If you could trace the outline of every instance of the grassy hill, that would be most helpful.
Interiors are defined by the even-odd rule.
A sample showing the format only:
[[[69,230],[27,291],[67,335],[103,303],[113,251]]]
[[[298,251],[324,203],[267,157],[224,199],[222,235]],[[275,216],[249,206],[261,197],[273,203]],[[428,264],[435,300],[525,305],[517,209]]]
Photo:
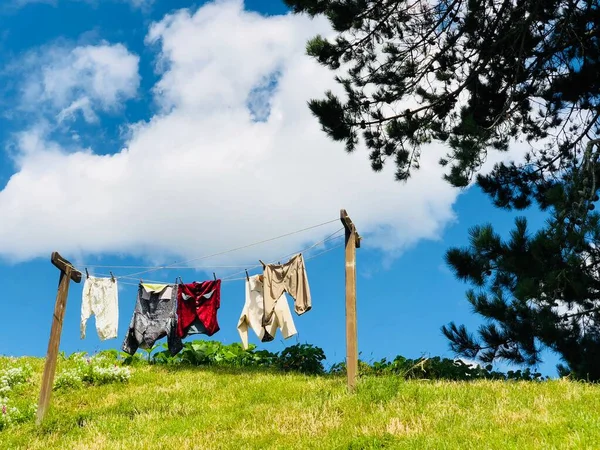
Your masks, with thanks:
[[[31,418],[9,424],[0,433],[0,448],[7,449],[366,449],[374,448],[443,449],[596,449],[600,446],[600,386],[563,380],[537,382],[484,380],[469,382],[408,380],[395,376],[362,377],[356,394],[347,394],[345,387],[345,377],[331,375],[313,376],[280,373],[273,369],[142,365],[131,368],[129,381],[79,387],[66,386],[54,392],[51,410],[44,424],[38,429]],[[14,385],[9,395],[11,404],[23,410],[36,403],[43,364],[41,359],[25,358],[14,360],[0,357],[0,369],[28,365],[33,371],[27,382]],[[69,361],[63,360],[59,369],[63,381],[68,378]]]

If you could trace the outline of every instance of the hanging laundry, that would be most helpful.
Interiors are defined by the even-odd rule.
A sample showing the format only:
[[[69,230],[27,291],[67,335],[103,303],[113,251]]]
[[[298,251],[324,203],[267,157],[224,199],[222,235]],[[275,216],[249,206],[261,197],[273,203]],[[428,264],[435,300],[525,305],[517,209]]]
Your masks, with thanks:
[[[291,258],[286,264],[281,265],[267,264],[264,269],[264,307],[263,326],[268,326],[273,318],[276,302],[285,291],[294,298],[294,309],[298,315],[303,314],[311,309],[311,297],[303,256],[299,253]]]
[[[118,321],[118,290],[117,281],[110,278],[100,278],[89,276],[84,283],[82,297],[80,331],[81,339],[84,339],[86,335],[86,324],[88,319],[95,314],[96,322],[96,328],[98,335],[101,340],[113,339],[117,337]]]
[[[178,323],[177,334],[181,339],[191,334],[204,334],[211,336],[220,330],[217,318],[217,311],[220,306],[220,300],[221,280],[220,280],[206,281],[201,283],[195,282],[188,284],[179,284],[177,306]]]
[[[262,342],[268,342],[273,340],[277,331],[278,327],[285,339],[289,338],[297,333],[287,299],[283,293],[275,303],[274,312],[274,318],[266,328],[262,326],[262,321],[264,313],[263,282],[259,279],[263,277],[255,275],[246,280],[245,287],[245,302],[237,327],[242,343],[244,349],[248,349],[248,328],[250,327]]]
[[[161,284],[140,284],[134,313],[130,323],[127,335],[122,346],[123,351],[133,355],[138,348],[147,349],[151,348],[156,341],[166,336],[169,350],[172,356],[176,354],[183,348],[182,340],[177,336],[176,302],[178,289],[177,285]]]

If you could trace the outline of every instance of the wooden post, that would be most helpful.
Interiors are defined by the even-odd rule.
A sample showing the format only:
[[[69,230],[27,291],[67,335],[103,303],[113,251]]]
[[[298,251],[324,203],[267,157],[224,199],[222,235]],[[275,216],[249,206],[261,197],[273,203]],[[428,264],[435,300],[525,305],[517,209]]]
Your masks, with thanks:
[[[360,237],[346,211],[343,208],[340,212],[340,218],[345,228],[345,286],[346,294],[345,298],[346,314],[346,354],[347,384],[350,391],[354,390],[356,386],[358,371],[358,355],[357,332],[356,303],[356,248],[360,248]]]
[[[60,271],[59,285],[56,299],[51,330],[46,359],[44,369],[38,406],[36,424],[40,425],[46,414],[50,401],[54,378],[64,316],[69,288],[70,280],[80,284],[82,278],[82,274],[74,268],[70,262],[61,257],[58,252],[53,252],[51,256],[51,261]]]

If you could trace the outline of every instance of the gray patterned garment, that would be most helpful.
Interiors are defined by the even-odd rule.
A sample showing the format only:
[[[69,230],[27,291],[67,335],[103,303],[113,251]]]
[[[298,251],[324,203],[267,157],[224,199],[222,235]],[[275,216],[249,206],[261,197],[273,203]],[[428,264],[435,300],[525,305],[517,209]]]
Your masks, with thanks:
[[[133,316],[130,323],[127,335],[122,346],[123,351],[133,355],[138,348],[147,349],[151,348],[156,341],[166,336],[169,350],[172,355],[177,354],[183,347],[182,341],[177,335],[176,303],[177,299],[177,285],[155,285],[139,284],[138,297]]]

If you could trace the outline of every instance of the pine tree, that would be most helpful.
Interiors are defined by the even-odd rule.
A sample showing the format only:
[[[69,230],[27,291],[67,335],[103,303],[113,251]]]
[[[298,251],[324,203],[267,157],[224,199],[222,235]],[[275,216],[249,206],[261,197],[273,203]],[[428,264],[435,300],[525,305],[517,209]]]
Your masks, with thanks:
[[[439,162],[447,168],[445,177],[453,186],[465,187],[474,179],[497,207],[524,209],[535,203],[550,216],[547,225],[535,233],[528,232],[526,220],[519,218],[509,240],[503,242],[490,225],[473,228],[469,248],[449,250],[447,261],[459,277],[477,287],[467,294],[475,312],[490,320],[475,336],[454,323],[442,328],[456,353],[490,362],[502,358],[518,364],[536,364],[544,347],[559,352],[567,366],[560,369],[581,378],[600,379],[600,303],[599,250],[600,221],[594,209],[600,182],[598,135],[600,124],[600,4],[595,0],[285,0],[295,13],[326,16],[337,34],[332,41],[317,35],[307,43],[307,53],[334,72],[344,96],[327,91],[324,98],[309,100],[309,107],[329,137],[344,144],[348,152],[354,151],[361,139],[370,152],[371,167],[378,172],[391,159],[396,168],[396,179],[405,181],[418,166],[423,145],[433,141],[445,142],[449,151]],[[514,140],[528,141],[531,147],[521,163],[499,164],[487,176],[478,172],[489,151],[505,151]]]
[[[324,99],[310,99],[309,106],[330,138],[344,143],[348,152],[355,150],[361,136],[369,151],[372,168],[378,172],[390,158],[395,162],[397,180],[406,180],[418,165],[423,144],[436,140],[447,143],[450,153],[439,162],[448,168],[446,177],[453,186],[466,186],[481,167],[489,150],[505,151],[513,139],[525,139],[533,145],[522,164],[499,164],[488,176],[477,176],[477,182],[499,207],[527,208],[535,199],[543,202],[551,180],[570,169],[574,160],[580,160],[587,140],[597,135],[600,128],[600,8],[596,0],[284,0],[295,13],[326,16],[338,35],[332,41],[317,35],[307,43],[307,53],[336,73],[336,79],[345,92],[345,99],[326,91]]]
[[[546,194],[546,203],[549,207],[550,216],[545,227],[533,234],[528,231],[526,218],[517,218],[509,239],[504,242],[491,225],[478,226],[470,230],[470,245],[466,248],[453,248],[446,253],[446,261],[458,277],[475,286],[467,292],[467,298],[476,314],[483,316],[487,322],[478,329],[477,337],[469,333],[464,325],[458,326],[454,323],[442,327],[442,331],[451,343],[451,349],[460,355],[490,363],[502,359],[518,364],[535,365],[539,363],[541,350],[550,349],[559,354],[566,364],[558,367],[560,374],[572,373],[576,378],[599,381],[600,374],[600,215],[594,211],[598,197],[595,193],[600,180],[600,167],[586,163],[569,175],[567,181],[555,184]],[[582,202],[586,192],[591,198]],[[589,144],[587,156],[593,155]]]

